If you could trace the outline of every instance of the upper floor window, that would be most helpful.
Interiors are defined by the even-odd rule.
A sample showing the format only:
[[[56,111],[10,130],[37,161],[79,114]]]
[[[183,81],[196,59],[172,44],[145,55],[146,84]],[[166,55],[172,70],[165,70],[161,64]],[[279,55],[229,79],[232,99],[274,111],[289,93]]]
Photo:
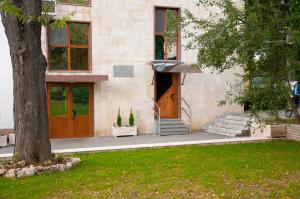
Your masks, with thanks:
[[[78,5],[90,5],[90,0],[57,0],[58,3],[60,3],[73,4]]]
[[[57,27],[53,28],[49,28],[48,34],[49,32],[48,42],[49,48],[48,52],[49,60],[49,66],[50,70],[90,70],[90,63],[89,59],[90,55],[89,34],[89,23],[68,23],[66,27],[59,28]]]
[[[179,33],[176,23],[177,25],[177,20],[179,16],[179,10],[175,9],[161,8],[156,8],[155,13],[155,60],[178,60],[179,58]]]

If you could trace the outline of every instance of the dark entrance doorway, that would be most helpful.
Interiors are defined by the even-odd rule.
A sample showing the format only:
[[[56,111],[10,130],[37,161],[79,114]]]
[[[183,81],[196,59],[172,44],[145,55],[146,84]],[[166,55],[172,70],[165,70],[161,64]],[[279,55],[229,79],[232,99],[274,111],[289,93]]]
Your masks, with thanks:
[[[178,73],[166,73],[156,72],[155,85],[155,96],[156,102],[160,108],[161,110],[161,118],[165,118],[163,119],[169,118],[171,119],[180,117],[179,116],[179,107],[180,99],[179,101],[180,95],[179,97],[180,91],[180,74]]]

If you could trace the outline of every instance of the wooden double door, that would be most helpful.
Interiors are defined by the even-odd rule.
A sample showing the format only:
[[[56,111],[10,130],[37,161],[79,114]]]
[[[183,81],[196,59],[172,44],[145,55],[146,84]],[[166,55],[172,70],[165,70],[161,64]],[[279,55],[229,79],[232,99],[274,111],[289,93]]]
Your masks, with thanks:
[[[155,77],[155,86],[156,102],[160,109],[161,113],[161,118],[166,119],[174,119],[179,117],[180,115],[180,108],[179,110],[180,104],[180,74],[178,73],[163,73],[157,72]]]
[[[89,137],[93,136],[93,84],[69,84],[53,83],[47,85],[48,110],[49,124],[49,134],[51,139],[60,138],[74,138]]]

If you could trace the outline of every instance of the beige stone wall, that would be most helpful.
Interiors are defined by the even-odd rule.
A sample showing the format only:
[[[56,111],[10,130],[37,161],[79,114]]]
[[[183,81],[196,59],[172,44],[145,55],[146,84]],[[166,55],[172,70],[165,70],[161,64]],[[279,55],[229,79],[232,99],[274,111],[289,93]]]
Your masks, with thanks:
[[[153,71],[151,65],[147,63],[154,59],[154,6],[179,7],[183,10],[188,9],[199,16],[208,16],[209,13],[203,8],[196,7],[193,0],[93,0],[91,7],[63,5],[58,5],[58,17],[68,15],[71,11],[76,11],[75,15],[71,17],[71,20],[78,21],[90,21],[92,28],[92,74],[101,74],[109,76],[109,81],[95,84],[94,102],[95,112],[94,118],[95,126],[95,135],[111,135],[111,126],[116,120],[118,108],[120,107],[123,118],[123,124],[127,124],[130,109],[133,109],[139,133],[154,133],[154,117],[152,109],[153,106],[154,88],[151,84],[153,76]],[[182,96],[191,104],[193,111],[193,126],[195,130],[202,128],[205,124],[224,112],[241,112],[243,108],[236,106],[218,108],[217,101],[223,98],[228,87],[227,82],[233,81],[233,71],[219,75],[215,74],[211,74],[211,71],[205,71],[201,74],[188,74],[186,78],[185,84],[182,88]],[[113,77],[113,65],[134,65],[134,78],[121,78]],[[188,63],[192,63],[196,61],[196,52],[186,51],[182,47],[182,61]],[[43,41],[45,50],[47,44]],[[183,39],[182,43],[186,43]]]

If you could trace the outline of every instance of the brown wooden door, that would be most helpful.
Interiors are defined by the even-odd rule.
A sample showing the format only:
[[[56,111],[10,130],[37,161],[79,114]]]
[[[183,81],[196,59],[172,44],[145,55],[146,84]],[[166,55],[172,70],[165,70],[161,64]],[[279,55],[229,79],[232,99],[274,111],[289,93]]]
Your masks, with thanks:
[[[79,86],[75,86],[71,87],[72,103],[71,101],[72,115],[72,132],[73,136],[71,137],[88,137],[92,136],[92,119],[91,121],[92,115],[92,96],[91,98],[92,88],[89,86],[85,85],[81,85]]]
[[[48,104],[49,126],[49,132],[50,138],[72,138],[89,137],[93,135],[92,126],[93,128],[93,111],[92,107],[93,101],[92,95],[93,91],[92,85],[62,84],[49,84],[47,88],[48,88]]]
[[[180,75],[176,73],[172,73],[170,74],[165,74],[167,75],[171,75],[172,81],[171,79],[171,84],[161,96],[157,99],[157,103],[161,110],[161,118],[178,118],[179,114],[178,108],[179,106],[179,77]],[[156,82],[157,84],[161,83],[165,83],[163,82]]]

